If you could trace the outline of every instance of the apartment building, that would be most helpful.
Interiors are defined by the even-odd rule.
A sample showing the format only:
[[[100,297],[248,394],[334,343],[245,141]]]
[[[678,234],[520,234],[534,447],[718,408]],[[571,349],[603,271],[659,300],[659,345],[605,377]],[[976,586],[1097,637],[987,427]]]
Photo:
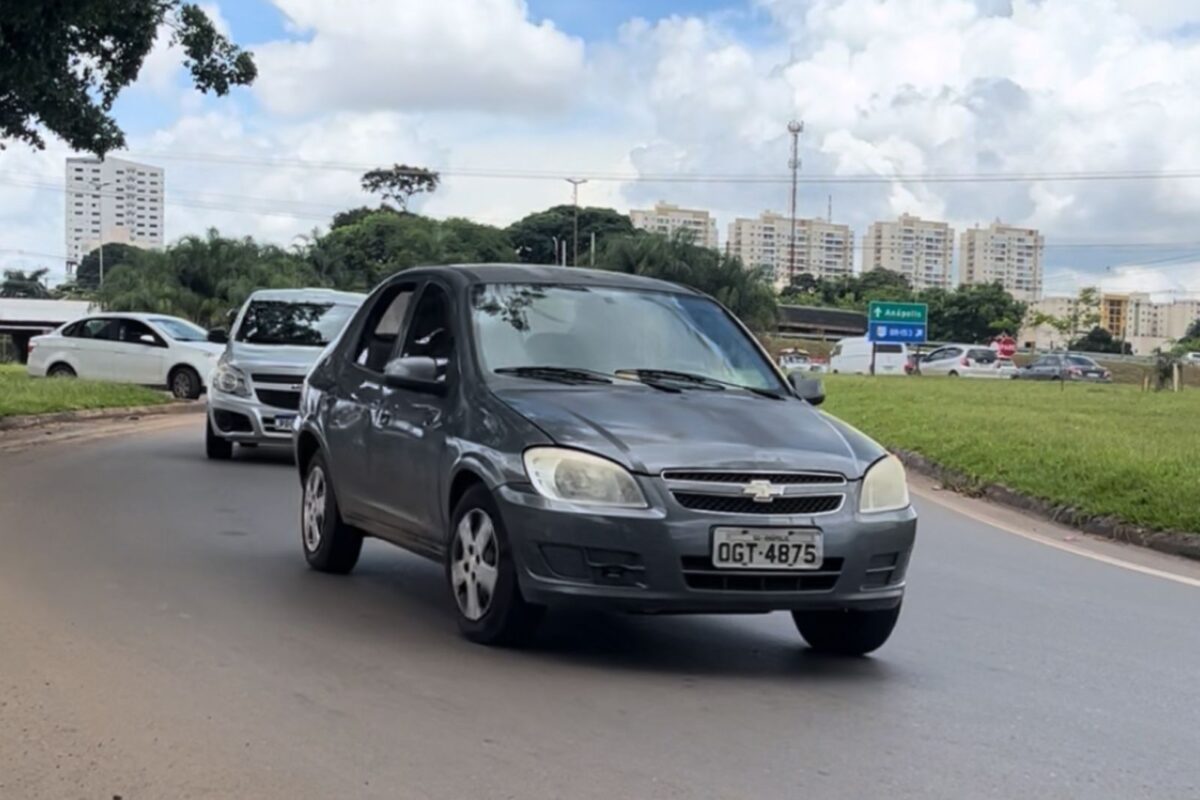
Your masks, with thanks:
[[[147,248],[161,248],[164,241],[164,174],[161,168],[116,158],[101,159],[89,157],[67,158],[65,181],[66,187],[65,240],[69,275],[85,255],[102,243],[122,243]]]
[[[948,223],[921,219],[915,215],[903,214],[895,221],[879,221],[872,224],[864,238],[863,271],[885,269],[905,275],[915,290],[934,288],[950,289],[952,285],[952,268],[954,232]]]
[[[756,218],[737,218],[729,225],[727,246],[730,254],[739,257],[747,268],[765,268],[771,270],[777,289],[786,288],[796,276],[807,273],[823,279],[852,274],[854,237],[848,225],[834,223],[821,219],[795,219],[794,264],[792,260],[791,219],[785,215],[767,211]]]
[[[1200,318],[1200,299],[1187,299],[1156,303],[1148,293],[1105,293],[1100,296],[1098,309],[1099,319],[1095,324],[1107,330],[1116,338],[1129,343],[1135,355],[1146,355],[1185,336],[1190,325]],[[1063,347],[1067,342],[1087,333],[1090,326],[1084,326],[1066,337],[1049,325],[1023,327],[1019,337],[1020,345],[1046,349]],[[1077,306],[1076,297],[1051,296],[1032,303],[1029,310],[1030,318],[1038,312],[1061,319],[1070,318]]]
[[[629,212],[633,226],[639,229],[670,236],[681,230],[692,232],[696,244],[714,249],[718,248],[718,232],[715,218],[707,210],[687,209],[660,201],[651,210],[634,209]]]
[[[1037,230],[1006,225],[997,220],[986,228],[975,227],[962,232],[960,248],[960,282],[964,284],[981,284],[998,282],[1018,300],[1035,301],[1041,298],[1043,285],[1043,266],[1044,238]]]

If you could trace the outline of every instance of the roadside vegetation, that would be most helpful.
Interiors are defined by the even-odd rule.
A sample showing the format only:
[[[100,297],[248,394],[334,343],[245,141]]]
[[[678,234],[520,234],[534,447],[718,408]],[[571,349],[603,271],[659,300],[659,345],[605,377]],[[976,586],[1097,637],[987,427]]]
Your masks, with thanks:
[[[1197,466],[1197,436],[1193,422],[1200,418],[1200,391],[1142,393],[1134,386],[1038,383],[937,378],[875,378],[825,375],[828,400],[824,408],[890,447],[916,452],[949,469],[961,472],[979,485],[998,483],[1030,496],[1157,529],[1200,533],[1200,470]]]
[[[138,386],[68,379],[31,379],[21,366],[0,364],[0,418],[18,415],[27,415],[76,410],[151,405],[169,402],[169,396],[162,392]]]

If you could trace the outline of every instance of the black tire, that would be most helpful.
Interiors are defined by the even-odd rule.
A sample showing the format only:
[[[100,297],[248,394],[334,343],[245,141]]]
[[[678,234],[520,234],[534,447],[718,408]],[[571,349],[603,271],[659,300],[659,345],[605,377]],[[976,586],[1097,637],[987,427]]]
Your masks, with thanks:
[[[206,457],[212,460],[228,460],[232,457],[233,451],[233,443],[219,436],[215,430],[212,423],[211,418],[206,420]]]
[[[362,532],[342,521],[328,467],[320,452],[312,456],[306,468],[302,495],[301,540],[307,562],[314,570],[334,574],[348,574],[357,565],[363,542]]]
[[[47,377],[52,378],[74,378],[78,375],[73,368],[67,364],[63,363],[57,363],[50,366],[47,372]]]
[[[879,648],[888,640],[898,620],[901,608],[899,603],[894,609],[876,610],[793,611],[792,615],[797,629],[810,647],[819,652],[850,656],[863,656]]]
[[[952,371],[948,372],[948,377],[959,377],[959,373],[957,371],[951,370]]]
[[[201,379],[197,372],[192,367],[180,366],[171,371],[169,378],[169,387],[172,394],[176,399],[185,400],[194,400],[200,396],[202,389]]]
[[[459,630],[470,641],[487,645],[522,645],[532,639],[545,611],[544,607],[530,604],[521,595],[510,541],[491,492],[484,485],[476,485],[468,490],[459,501],[451,517],[445,568]],[[490,523],[492,537],[476,552],[467,554],[459,527],[467,521],[468,527],[482,522],[481,515]],[[468,581],[473,581],[481,615],[474,619],[468,615]],[[487,566],[496,571],[490,595],[481,593]],[[476,531],[481,541],[483,528],[480,524]]]

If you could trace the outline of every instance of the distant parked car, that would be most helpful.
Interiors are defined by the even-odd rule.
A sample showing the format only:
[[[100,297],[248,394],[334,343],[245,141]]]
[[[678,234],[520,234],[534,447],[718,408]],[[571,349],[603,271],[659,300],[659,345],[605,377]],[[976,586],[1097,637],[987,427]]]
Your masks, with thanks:
[[[1183,361],[1185,364],[1196,365],[1200,365],[1200,352],[1193,351],[1184,354]]]
[[[1000,356],[997,351],[987,347],[967,344],[949,344],[938,348],[920,358],[920,373],[927,375],[943,375],[953,377],[1010,378],[1016,373],[1016,368],[1011,359]]]
[[[1086,355],[1073,354],[1053,354],[1040,356],[1030,364],[1017,371],[1015,377],[1025,380],[1067,380],[1101,382],[1111,382],[1112,377],[1111,372]]]
[[[835,346],[830,357],[830,371],[834,373],[853,374],[871,374],[872,354],[872,343],[865,337],[853,337],[840,340]],[[880,343],[874,346],[875,375],[906,375],[906,365],[908,361],[908,352],[905,344],[884,344]]]
[[[207,379],[223,347],[207,342],[205,330],[184,319],[167,315],[128,313],[106,313],[86,317],[67,324],[49,334],[30,339],[27,371],[33,377],[82,378],[166,387],[179,399],[195,399],[205,390]]]

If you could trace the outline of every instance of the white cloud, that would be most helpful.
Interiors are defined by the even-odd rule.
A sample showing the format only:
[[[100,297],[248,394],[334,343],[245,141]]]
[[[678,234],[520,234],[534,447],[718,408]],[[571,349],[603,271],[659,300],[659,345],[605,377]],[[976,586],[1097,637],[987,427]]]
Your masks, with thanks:
[[[411,2],[368,0],[352,4],[313,0],[274,0],[296,30],[309,34],[306,41],[270,42],[254,48],[261,73],[254,90],[271,111],[288,114],[344,109],[485,109],[497,112],[525,112],[562,108],[576,91],[583,63],[583,43],[558,31],[550,22],[532,23],[523,0],[446,0]]]

